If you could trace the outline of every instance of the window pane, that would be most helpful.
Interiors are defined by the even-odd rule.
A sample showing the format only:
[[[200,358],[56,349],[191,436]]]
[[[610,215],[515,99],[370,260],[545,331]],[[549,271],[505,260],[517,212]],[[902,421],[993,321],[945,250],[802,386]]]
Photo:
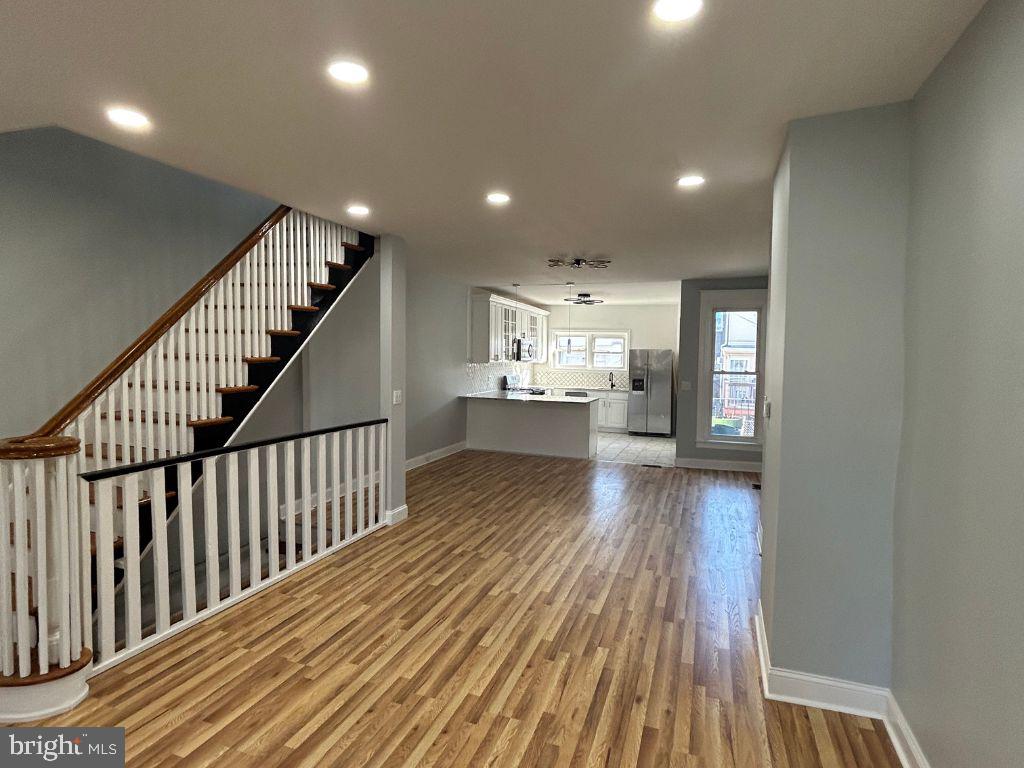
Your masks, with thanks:
[[[587,359],[586,336],[571,336],[561,335],[556,338],[557,346],[557,354],[558,364],[562,366],[572,366],[585,367]]]
[[[620,369],[625,368],[625,338],[621,336],[595,336],[593,340],[593,368]]]
[[[714,370],[731,371],[756,372],[758,329],[757,330],[758,315],[757,311],[715,311]]]
[[[757,391],[757,379],[756,375],[714,374],[713,379],[711,426],[711,435],[750,438],[755,437],[755,422]]]

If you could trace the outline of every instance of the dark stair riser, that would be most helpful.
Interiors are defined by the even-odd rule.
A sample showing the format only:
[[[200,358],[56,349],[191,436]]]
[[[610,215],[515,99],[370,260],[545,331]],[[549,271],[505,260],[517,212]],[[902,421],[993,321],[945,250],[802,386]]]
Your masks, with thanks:
[[[259,386],[263,392],[275,381],[277,377],[283,370],[287,362],[283,359],[278,362],[271,362],[249,363],[247,366],[247,380],[249,384]]]

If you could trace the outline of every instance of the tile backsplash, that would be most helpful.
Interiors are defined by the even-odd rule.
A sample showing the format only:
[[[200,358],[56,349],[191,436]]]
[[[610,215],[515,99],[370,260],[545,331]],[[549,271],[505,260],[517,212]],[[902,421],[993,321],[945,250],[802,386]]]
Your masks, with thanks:
[[[608,372],[557,369],[547,365],[509,362],[493,362],[491,363],[466,363],[466,392],[471,393],[498,390],[503,386],[502,377],[509,374],[519,374],[524,386],[591,389],[603,389],[609,386]],[[616,389],[627,389],[629,381],[627,372],[613,372]]]
[[[582,389],[595,388],[607,388],[609,384],[608,372],[558,369],[547,365],[535,365],[533,373],[533,383],[538,386],[555,387],[573,387]],[[615,388],[627,389],[629,381],[627,372],[613,372]]]
[[[531,384],[531,370],[534,366],[527,363],[499,362],[495,363],[466,363],[467,393],[473,393],[500,390],[503,386],[502,377],[509,374],[520,374],[524,386]]]

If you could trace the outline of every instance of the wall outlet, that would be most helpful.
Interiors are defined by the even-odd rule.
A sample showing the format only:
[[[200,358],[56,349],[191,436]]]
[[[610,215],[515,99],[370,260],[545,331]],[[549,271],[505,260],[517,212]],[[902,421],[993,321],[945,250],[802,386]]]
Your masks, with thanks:
[[[687,381],[680,381],[679,386],[679,391],[691,391],[692,387],[691,382]]]
[[[401,389],[393,390],[393,405],[398,405],[402,404],[403,394]]]

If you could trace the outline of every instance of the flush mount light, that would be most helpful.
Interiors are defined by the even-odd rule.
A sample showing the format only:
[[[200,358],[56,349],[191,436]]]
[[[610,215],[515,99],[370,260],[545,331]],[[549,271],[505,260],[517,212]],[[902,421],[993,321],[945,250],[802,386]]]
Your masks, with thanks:
[[[120,106],[115,106],[107,109],[106,114],[109,120],[116,125],[124,129],[141,132],[149,129],[151,125],[149,118],[141,112],[131,108]]]
[[[336,80],[347,85],[360,85],[364,84],[368,81],[369,75],[368,69],[364,66],[358,63],[351,61],[340,60],[330,64],[328,68],[328,73]]]
[[[500,191],[493,191],[486,194],[486,199],[489,204],[493,206],[503,206],[508,204],[511,199],[507,193]]]
[[[700,175],[692,174],[694,175],[686,175],[677,179],[677,186],[683,188],[688,188],[690,189],[702,186],[705,182],[705,178]]]
[[[353,204],[348,206],[346,210],[349,215],[360,217],[364,217],[370,214],[370,209],[366,205],[360,204]]]
[[[653,14],[662,21],[672,23],[684,21],[693,18],[703,9],[703,0],[658,0],[653,7]]]

